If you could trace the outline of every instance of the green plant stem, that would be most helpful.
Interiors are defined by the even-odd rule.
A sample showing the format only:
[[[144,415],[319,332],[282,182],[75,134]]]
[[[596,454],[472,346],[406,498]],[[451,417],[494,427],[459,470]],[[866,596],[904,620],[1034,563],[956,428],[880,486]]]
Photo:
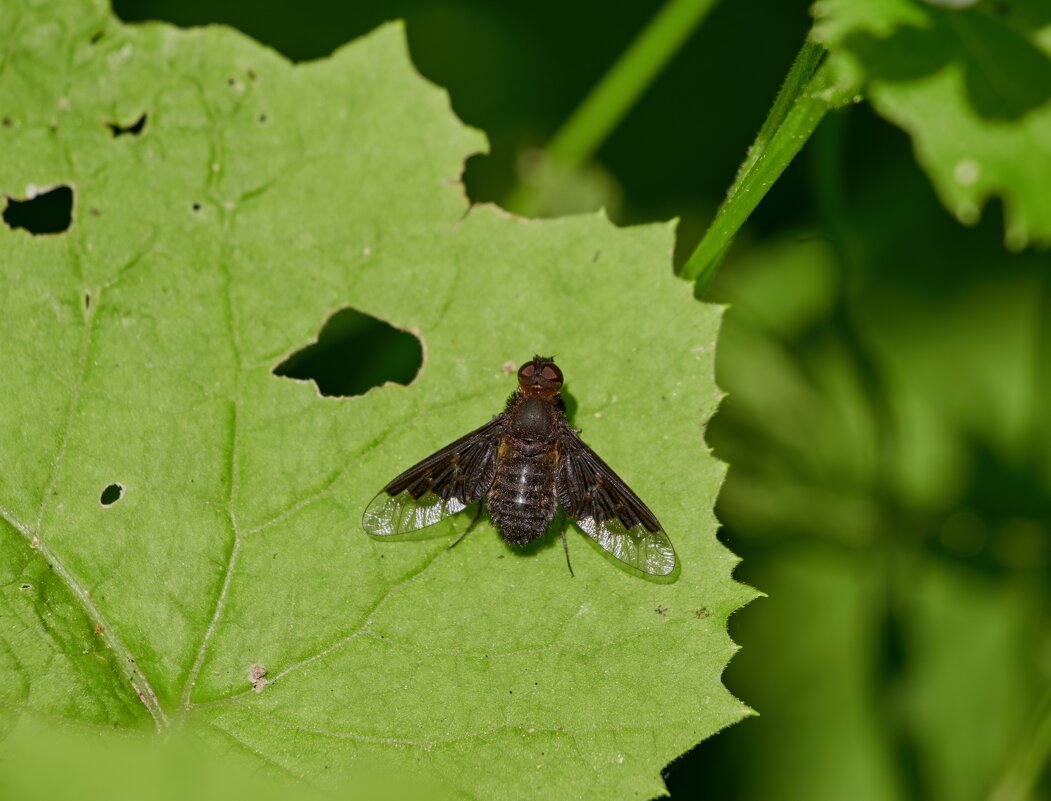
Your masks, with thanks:
[[[737,174],[736,178],[710,227],[680,273],[682,277],[695,281],[701,289],[706,285],[736,233],[795,156],[809,139],[829,109],[844,99],[833,95],[833,76],[827,63],[822,63],[824,52],[822,47],[808,40],[799,52],[771,109]]]
[[[552,139],[547,149],[548,155],[566,166],[576,166],[592,156],[646,89],[651,84],[696,28],[707,13],[715,4],[716,0],[669,0],[651,20]]]
[[[635,103],[679,50],[718,0],[668,0],[626,49],[552,138],[544,155],[566,169],[573,169],[588,160],[606,140]],[[529,187],[520,183],[509,195],[505,205],[510,209],[530,214],[530,204],[534,202]]]

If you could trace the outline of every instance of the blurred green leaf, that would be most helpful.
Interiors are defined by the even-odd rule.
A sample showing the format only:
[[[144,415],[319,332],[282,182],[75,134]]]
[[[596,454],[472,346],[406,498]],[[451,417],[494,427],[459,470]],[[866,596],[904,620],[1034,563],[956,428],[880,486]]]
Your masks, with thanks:
[[[898,700],[915,739],[917,755],[924,767],[925,797],[947,799],[989,798],[1022,799],[1023,795],[996,796],[993,791],[1013,759],[1031,740],[1030,722],[1047,682],[1046,648],[1046,591],[1035,581],[1005,582],[998,576],[981,575],[935,560],[920,560],[902,576],[909,585],[900,611],[905,649],[912,655],[908,672],[902,678]]]
[[[1047,618],[1051,549],[1051,472],[1046,454],[1047,307],[1051,286],[1047,255],[1004,253],[994,220],[965,230],[943,213],[918,171],[896,156],[891,170],[880,164],[825,228],[834,235],[797,234],[736,251],[710,288],[712,297],[731,306],[720,341],[718,375],[730,395],[708,431],[714,449],[733,466],[718,506],[730,540],[746,554],[747,579],[771,596],[739,617],[735,634],[748,646],[731,666],[727,681],[765,713],[712,745],[723,755],[743,754],[749,770],[737,797],[985,800],[1018,769],[1039,798],[1047,797],[1046,741],[1034,748],[1035,712],[1051,686],[1051,619]],[[806,614],[813,620],[802,635],[787,623]]]
[[[232,761],[269,774],[326,786],[342,774],[420,772],[458,798],[649,797],[661,792],[660,768],[701,739],[748,714],[718,678],[733,650],[724,623],[753,593],[730,579],[735,559],[716,539],[712,506],[725,470],[703,445],[702,426],[719,401],[712,375],[719,309],[698,303],[670,268],[671,228],[664,225],[618,230],[599,216],[526,224],[484,206],[466,212],[457,178],[465,157],[485,142],[454,119],[445,94],[425,84],[411,68],[400,29],[389,26],[321,61],[296,66],[230,30],[119,25],[101,2],[7,3],[0,89],[0,192],[24,198],[40,187],[68,183],[75,195],[69,232],[44,237],[0,227],[4,469],[0,473],[1,747],[9,759],[40,725],[74,725],[94,733],[178,729]],[[616,570],[578,535],[571,540],[577,577],[570,578],[554,537],[524,553],[510,550],[487,525],[452,552],[446,546],[465,521],[449,521],[431,541],[376,543],[358,529],[362,507],[394,473],[497,412],[512,385],[505,363],[556,352],[587,439],[651,503],[679,549],[684,568],[677,583],[658,586]],[[350,306],[421,335],[425,364],[410,387],[388,385],[350,399],[322,398],[313,383],[275,376],[272,369],[312,340],[334,312]],[[107,123],[126,124],[146,114],[142,131],[115,137]],[[101,493],[115,483],[120,499],[104,506]]]
[[[813,541],[778,548],[774,556],[749,572],[768,595],[734,619],[735,636],[753,645],[732,661],[727,677],[738,686],[748,686],[761,717],[744,722],[700,749],[716,748],[715,761],[729,761],[739,790],[720,797],[792,801],[892,801],[902,797],[893,754],[888,753],[878,710],[871,702],[872,665],[879,657],[878,625],[882,575],[870,562]],[[797,624],[802,617],[809,621],[804,627]]]
[[[960,8],[916,0],[820,0],[812,6],[816,21],[814,38],[831,50],[842,73],[854,75],[879,113],[911,134],[916,155],[946,205],[963,224],[975,224],[986,201],[995,195],[1004,199],[1005,245],[1016,251],[1031,243],[1051,245],[1051,109],[1051,6],[1041,0],[989,0]]]

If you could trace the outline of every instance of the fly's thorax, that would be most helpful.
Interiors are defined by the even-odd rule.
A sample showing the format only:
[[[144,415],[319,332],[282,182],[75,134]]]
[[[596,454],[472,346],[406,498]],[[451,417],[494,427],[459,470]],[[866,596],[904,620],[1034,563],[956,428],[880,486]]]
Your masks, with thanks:
[[[519,395],[510,403],[508,425],[510,436],[517,441],[528,443],[552,443],[556,437],[558,417],[560,413],[555,398],[547,398],[536,395]]]

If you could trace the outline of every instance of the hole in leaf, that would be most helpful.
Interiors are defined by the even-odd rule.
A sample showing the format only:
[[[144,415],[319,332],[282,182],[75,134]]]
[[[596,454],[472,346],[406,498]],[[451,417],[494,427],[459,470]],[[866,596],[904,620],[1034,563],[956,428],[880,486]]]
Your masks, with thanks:
[[[147,120],[147,115],[144,111],[137,120],[127,126],[123,126],[118,123],[113,122],[105,124],[110,128],[113,137],[118,137],[126,134],[137,135],[143,131]]]
[[[314,380],[322,395],[342,397],[360,395],[388,381],[406,385],[414,379],[422,365],[422,343],[417,337],[352,308],[346,308],[333,315],[323,326],[316,342],[296,352],[274,369],[274,375],[303,380]]]
[[[71,186],[61,185],[40,193],[31,190],[27,199],[20,200],[6,195],[7,205],[2,214],[4,222],[12,229],[22,228],[35,235],[62,233],[68,230],[71,223],[73,192]]]
[[[124,485],[117,483],[113,483],[104,488],[100,497],[100,504],[105,507],[110,507],[122,498],[125,490]]]

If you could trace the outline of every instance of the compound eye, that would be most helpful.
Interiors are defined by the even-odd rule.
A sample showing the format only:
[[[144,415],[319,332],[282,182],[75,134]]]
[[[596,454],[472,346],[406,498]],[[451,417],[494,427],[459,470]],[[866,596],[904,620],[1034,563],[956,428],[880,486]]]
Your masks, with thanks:
[[[549,364],[544,367],[541,372],[542,378],[549,382],[561,384],[563,380],[562,374],[559,368],[552,364]]]
[[[535,366],[533,362],[529,362],[521,367],[518,373],[520,378],[531,378],[534,374],[535,370]]]

